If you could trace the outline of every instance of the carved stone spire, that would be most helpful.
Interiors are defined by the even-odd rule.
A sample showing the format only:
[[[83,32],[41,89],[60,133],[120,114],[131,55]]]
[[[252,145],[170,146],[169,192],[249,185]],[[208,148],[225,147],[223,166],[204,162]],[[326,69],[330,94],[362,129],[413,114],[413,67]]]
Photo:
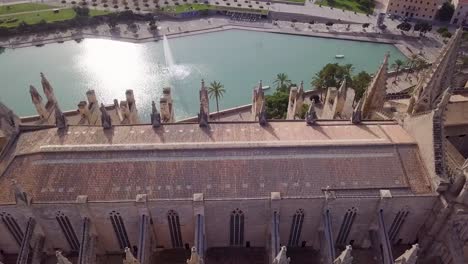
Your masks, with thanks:
[[[139,122],[138,112],[137,109],[134,96],[133,90],[129,89],[130,90],[126,90],[126,101],[128,109],[129,118],[130,124],[138,124]]]
[[[7,137],[18,133],[19,131],[20,118],[10,109],[7,106],[0,102],[0,129],[4,134]]]
[[[332,108],[333,115],[333,119],[338,118],[336,117],[341,117],[344,106],[346,102],[347,92],[347,82],[345,77],[337,93],[337,95]]]
[[[156,128],[160,127],[161,123],[161,118],[160,114],[159,114],[156,106],[155,101],[152,101],[152,108],[151,119],[151,123],[154,128]]]
[[[90,125],[99,125],[99,106],[97,98],[94,90],[87,90],[86,95],[88,102],[87,106],[88,110],[87,112],[88,116],[88,121]]]
[[[433,63],[431,67],[424,72],[415,88],[415,93],[413,94],[414,100],[414,105],[410,105],[412,112],[413,114],[430,110],[435,108],[438,99],[445,89],[452,85],[451,84],[452,77],[455,69],[456,60],[463,30],[459,28],[442,50],[439,55]]]
[[[54,105],[55,105],[56,101],[55,94],[54,96],[54,91],[50,83],[42,72],[40,73],[41,77],[41,82],[43,89],[45,95],[48,101],[46,105],[47,110],[48,109]]]
[[[347,245],[345,249],[333,262],[333,264],[352,264],[353,258],[351,255],[352,247],[351,245]]]
[[[316,113],[315,110],[315,104],[314,100],[312,100],[308,110],[305,117],[307,125],[314,125],[316,122],[318,118]]]
[[[12,179],[11,182],[15,195],[16,204],[17,203],[29,204],[28,203],[28,199],[27,194],[17,182],[15,179]]]
[[[353,111],[351,118],[351,122],[354,124],[358,124],[361,123],[362,119],[362,111],[361,111],[363,104],[363,98],[361,98],[358,103],[354,110]]]
[[[174,111],[173,106],[173,102],[171,94],[171,89],[170,87],[166,87],[164,88],[163,89],[163,95],[160,99],[160,110],[161,118],[164,123],[170,123],[175,122]]]
[[[267,119],[266,109],[265,100],[263,100],[263,102],[261,106],[260,111],[258,115],[258,120],[260,125],[262,126],[266,126],[268,122]]]
[[[252,99],[252,111],[251,109],[253,121],[255,121],[259,120],[260,116],[261,109],[263,104],[264,104],[265,98],[264,92],[263,90],[262,81],[260,80],[257,88],[254,89]]]
[[[41,119],[45,119],[47,116],[47,111],[45,108],[44,104],[43,104],[41,95],[38,92],[36,88],[32,85],[30,85],[30,93],[32,101],[36,109],[37,114],[38,114]]]
[[[386,89],[387,78],[388,64],[389,53],[387,53],[384,58],[383,62],[376,73],[366,91],[362,99],[363,101],[363,105],[361,109],[363,117],[370,118],[373,111],[380,110],[383,106],[385,101]]]
[[[55,115],[56,127],[59,129],[64,129],[68,127],[68,123],[66,118],[62,111],[61,110],[57,103],[56,102],[55,111]]]
[[[282,246],[280,252],[278,254],[274,259],[272,263],[273,264],[289,264],[291,260],[289,259],[291,258],[287,257],[286,252],[287,250],[285,246]]]
[[[106,108],[105,108],[104,104],[101,103],[100,112],[101,110],[101,120],[102,126],[104,129],[108,129],[112,128],[112,121],[110,116],[107,112]]]
[[[199,256],[197,252],[196,247],[192,247],[191,252],[191,256],[189,260],[187,260],[187,264],[202,264],[204,263],[203,259]]]
[[[209,101],[208,92],[205,86],[204,80],[202,78],[201,84],[201,88],[199,93],[200,103],[200,111],[198,115],[198,122],[200,127],[204,127],[208,126],[209,118]]]
[[[417,256],[419,249],[419,248],[418,244],[414,244],[411,248],[407,250],[399,257],[395,260],[395,264],[416,264],[418,256]]]
[[[60,251],[56,251],[57,264],[73,264],[65,257],[64,257]]]
[[[123,260],[123,264],[140,264],[140,263],[133,255],[128,247],[126,247],[125,250],[125,259]]]

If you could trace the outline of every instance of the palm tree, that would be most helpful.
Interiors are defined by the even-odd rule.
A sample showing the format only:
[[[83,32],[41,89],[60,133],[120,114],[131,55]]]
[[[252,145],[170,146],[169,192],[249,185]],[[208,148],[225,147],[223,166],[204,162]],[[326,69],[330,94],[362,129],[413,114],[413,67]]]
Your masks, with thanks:
[[[343,72],[343,80],[341,80],[342,82],[345,78],[348,83],[349,86],[352,80],[351,78],[354,68],[352,64],[344,64],[346,65],[342,66]]]
[[[404,63],[402,60],[398,59],[393,63],[395,64],[392,64],[392,68],[396,69],[395,70],[395,79],[394,81],[395,83],[398,76],[398,74],[401,68]]]
[[[223,96],[225,92],[224,85],[217,81],[213,81],[212,83],[211,81],[209,88],[208,87],[208,92],[210,96],[210,98],[212,98],[214,97],[216,101],[217,111],[219,114],[219,105],[218,100],[223,97]]]
[[[290,85],[291,85],[291,80],[288,79],[288,75],[285,73],[279,73],[278,75],[277,73],[276,80],[275,79],[274,84],[276,84],[276,89],[280,89],[286,86],[286,87]]]
[[[410,58],[406,61],[406,65],[407,65],[409,69],[406,75],[405,79],[407,79],[410,72],[414,71],[414,69],[417,65],[417,62],[419,58],[419,56],[415,54],[412,54]]]

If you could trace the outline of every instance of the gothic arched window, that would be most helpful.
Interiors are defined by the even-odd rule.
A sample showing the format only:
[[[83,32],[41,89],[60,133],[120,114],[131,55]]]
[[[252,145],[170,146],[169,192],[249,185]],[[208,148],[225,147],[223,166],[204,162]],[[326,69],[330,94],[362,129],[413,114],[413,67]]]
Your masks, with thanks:
[[[353,223],[357,214],[357,210],[355,207],[351,207],[353,208],[347,210],[344,217],[337,237],[336,244],[337,245],[341,246],[349,244],[348,239]]]
[[[298,246],[302,228],[303,223],[304,219],[304,213],[303,209],[298,209],[294,215],[292,221],[290,233],[288,242],[288,246]]]
[[[230,245],[233,246],[241,246],[243,245],[244,237],[244,213],[240,210],[237,207],[235,210],[231,212],[230,221]]]
[[[174,210],[170,210],[167,215],[171,240],[173,248],[182,248],[183,246],[181,232],[180,223],[178,214]]]
[[[396,241],[398,241],[397,237],[407,217],[408,217],[409,211],[408,209],[402,209],[396,214],[394,219],[388,231],[390,241],[393,241],[391,242],[396,243]]]
[[[80,246],[77,236],[69,219],[63,212],[59,211],[58,211],[56,215],[56,219],[72,251],[78,251]]]
[[[110,219],[115,233],[118,239],[119,245],[121,250],[122,250],[127,247],[131,248],[125,226],[122,218],[119,212],[113,211],[110,214]]]
[[[0,212],[0,217],[2,221],[17,243],[20,247],[25,234],[23,232],[19,226],[15,218],[10,214],[5,212]]]

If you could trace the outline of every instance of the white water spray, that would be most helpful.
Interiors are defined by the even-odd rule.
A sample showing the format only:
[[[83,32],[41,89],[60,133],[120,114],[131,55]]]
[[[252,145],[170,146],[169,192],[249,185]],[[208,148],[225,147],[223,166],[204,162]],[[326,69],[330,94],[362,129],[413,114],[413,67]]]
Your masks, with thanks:
[[[175,65],[173,57],[169,44],[168,40],[165,34],[163,37],[163,47],[166,64],[166,67],[170,68],[171,67]]]

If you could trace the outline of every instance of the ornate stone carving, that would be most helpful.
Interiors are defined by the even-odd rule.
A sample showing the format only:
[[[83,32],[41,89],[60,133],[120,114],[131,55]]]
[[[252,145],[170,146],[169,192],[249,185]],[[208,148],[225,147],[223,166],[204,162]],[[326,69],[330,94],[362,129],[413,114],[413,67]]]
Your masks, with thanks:
[[[18,183],[15,179],[12,179],[11,182],[15,195],[16,203],[21,202],[25,204],[28,204],[28,199],[27,194]]]
[[[413,103],[407,111],[413,114],[430,110],[435,108],[437,100],[444,90],[451,86],[452,77],[455,71],[455,62],[458,55],[458,51],[462,37],[463,29],[459,28],[451,38],[448,43],[444,46],[436,59],[428,69],[424,72],[414,90],[413,97],[415,98]]]
[[[262,81],[260,80],[258,87],[253,90],[252,104],[252,108],[251,110],[253,121],[256,121],[260,119],[261,110],[265,100],[265,97],[262,84]]]
[[[196,247],[192,247],[191,252],[191,256],[189,260],[187,260],[187,264],[203,264],[204,262],[202,258],[198,255],[198,251],[197,253]]]
[[[123,260],[123,264],[140,264],[140,263],[133,255],[128,247],[126,248],[125,249],[125,259]]]
[[[59,104],[56,104],[55,109],[55,115],[56,127],[59,129],[64,129],[68,127],[68,123],[66,118],[62,111],[60,109],[58,105]]]
[[[358,104],[353,111],[351,119],[351,121],[353,124],[357,124],[361,123],[362,119],[362,111],[361,109],[363,105],[363,100],[361,99],[358,103]]]
[[[57,264],[73,264],[65,257],[64,257],[60,251],[56,251]]]
[[[380,110],[383,106],[385,101],[386,89],[387,78],[388,62],[389,54],[387,53],[384,58],[383,62],[376,73],[366,91],[362,99],[363,103],[362,107],[359,109],[362,111],[362,115],[366,118],[370,118],[373,111]]]
[[[208,116],[206,112],[205,113],[202,105],[200,105],[200,112],[198,114],[198,122],[200,127],[207,127],[208,125]]]
[[[156,128],[160,127],[161,123],[161,117],[159,113],[158,112],[156,105],[154,101],[152,101],[152,108],[151,119],[151,123],[154,128]]]
[[[315,104],[313,100],[312,100],[308,110],[305,117],[307,125],[314,125],[316,122],[318,118],[316,113],[315,110]]]
[[[49,109],[56,103],[56,99],[54,93],[54,91],[50,83],[42,72],[40,73],[41,77],[41,82],[43,89],[45,95],[48,101],[46,105],[46,108]]]
[[[260,111],[258,115],[258,120],[260,125],[262,126],[266,126],[268,122],[267,119],[266,109],[265,100],[263,100],[262,105],[260,109]]]
[[[407,250],[399,257],[395,260],[395,264],[416,264],[417,260],[417,255],[419,248],[418,244],[414,244],[411,248]]]
[[[351,245],[348,245],[342,252],[333,262],[333,264],[352,264],[353,258],[351,255],[352,247]]]
[[[36,88],[32,85],[30,85],[30,91],[31,99],[36,109],[37,114],[38,114],[41,119],[45,119],[47,116],[47,111],[42,101],[43,100],[41,96],[38,92]]]
[[[201,88],[199,94],[200,98],[200,110],[198,114],[198,122],[200,127],[204,127],[208,126],[209,118],[209,101],[208,92],[205,86],[204,81],[203,79],[201,82]]]
[[[105,108],[104,104],[101,104],[100,110],[101,112],[101,120],[102,126],[104,129],[108,129],[112,128],[112,121],[110,116],[107,112],[106,108]]]
[[[291,260],[289,259],[291,258],[287,257],[286,252],[287,250],[285,246],[282,246],[280,252],[278,254],[274,259],[272,263],[273,264],[289,264]]]

